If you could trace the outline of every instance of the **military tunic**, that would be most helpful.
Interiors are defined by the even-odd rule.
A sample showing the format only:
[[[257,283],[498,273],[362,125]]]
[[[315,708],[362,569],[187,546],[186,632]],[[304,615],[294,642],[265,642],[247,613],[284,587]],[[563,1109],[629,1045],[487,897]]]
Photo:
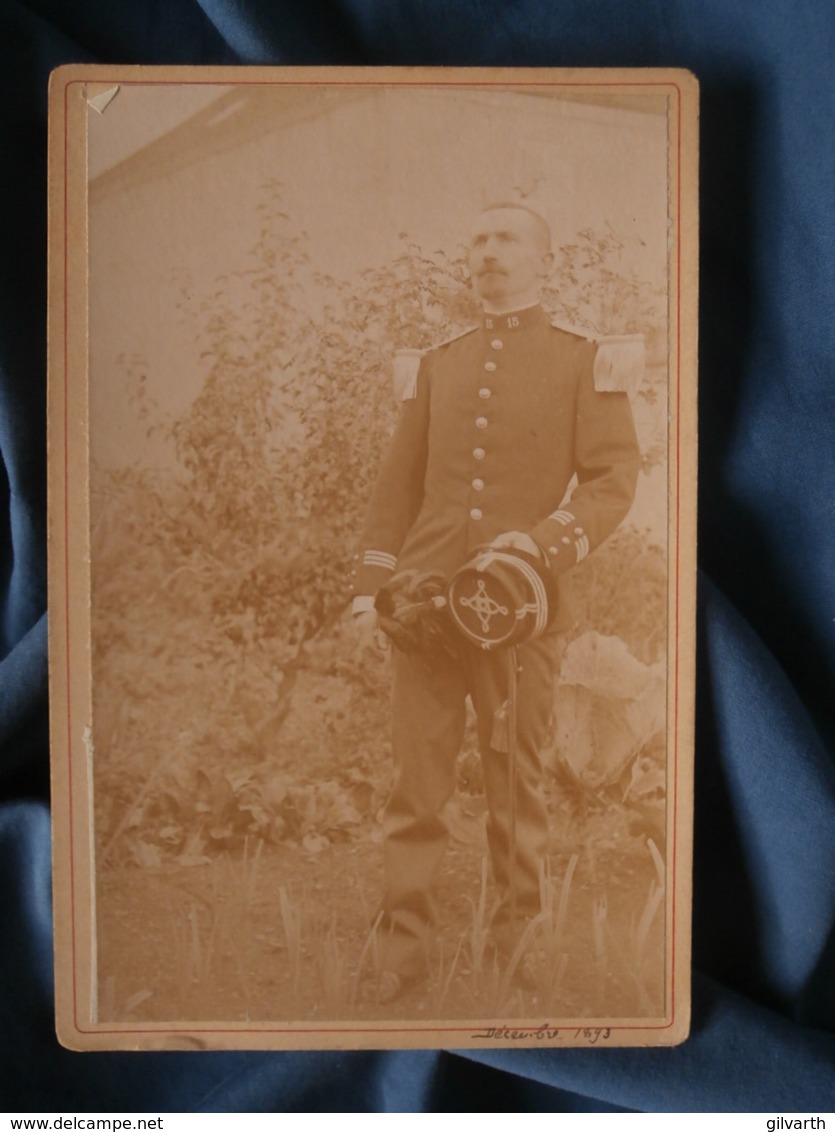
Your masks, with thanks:
[[[484,315],[481,326],[425,354],[375,485],[363,534],[355,594],[369,599],[396,571],[440,572],[448,578],[480,546],[509,531],[522,531],[534,538],[559,580],[560,597],[556,619],[545,636],[521,647],[518,722],[516,900],[529,916],[538,910],[538,870],[547,840],[547,817],[539,793],[540,747],[546,739],[563,632],[571,624],[570,570],[617,528],[632,503],[640,458],[627,393],[602,390],[600,351],[597,342],[554,326],[539,305],[512,314]],[[433,670],[394,650],[394,745],[397,780],[387,808],[385,834],[386,892],[384,903],[389,941],[388,965],[405,973],[416,973],[424,958],[425,930],[436,916],[432,887],[448,836],[440,813],[455,787],[455,763],[463,735],[465,697],[469,692],[477,715],[489,813],[488,832],[493,869],[502,903],[498,920],[507,919],[509,880],[507,755],[491,748],[492,717],[507,695],[506,657],[465,650],[461,662],[440,660]]]

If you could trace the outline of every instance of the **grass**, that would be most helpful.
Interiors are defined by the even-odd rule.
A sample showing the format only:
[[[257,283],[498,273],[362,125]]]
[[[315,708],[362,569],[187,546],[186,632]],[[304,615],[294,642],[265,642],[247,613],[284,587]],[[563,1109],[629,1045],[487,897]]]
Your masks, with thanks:
[[[172,953],[179,976],[177,983],[182,1017],[199,1017],[195,1010],[204,1011],[211,1006],[218,981],[228,979],[227,969],[231,965],[245,1020],[252,1014],[252,995],[249,976],[249,958],[255,929],[253,911],[259,884],[259,871],[264,843],[258,840],[252,849],[246,840],[241,858],[235,860],[227,854],[217,860],[209,870],[209,883],[200,894],[189,899],[170,914],[170,926]]]
[[[540,876],[541,912],[527,923],[510,957],[498,954],[489,927],[497,905],[486,858],[469,857],[462,851],[452,864],[463,898],[447,908],[448,916],[428,956],[430,977],[393,1007],[379,1003],[383,948],[381,918],[359,878],[364,858],[352,857],[349,869],[331,877],[324,887],[310,883],[322,867],[300,852],[293,865],[253,839],[238,856],[226,855],[201,868],[181,870],[171,881],[172,898],[154,910],[159,927],[142,942],[123,944],[125,961],[101,967],[99,1017],[113,1019],[334,1020],[453,1017],[474,1019],[630,1017],[658,1015],[662,1010],[664,865],[655,843],[647,842],[641,852],[636,838],[625,849],[590,854],[587,847],[557,855],[543,865]],[[336,851],[328,865],[342,869]],[[159,881],[148,876],[149,893]]]
[[[640,1017],[651,1013],[653,1001],[651,986],[658,968],[659,958],[650,945],[650,933],[662,906],[665,892],[665,867],[659,851],[652,839],[647,839],[646,845],[652,859],[655,872],[647,895],[638,915],[631,909],[625,943],[622,934],[614,930],[610,922],[606,895],[600,896],[594,902],[592,917],[595,959],[597,967],[599,988],[602,997],[608,984],[618,981],[631,987],[636,1007],[634,1013]],[[605,1015],[601,996],[598,1013]]]

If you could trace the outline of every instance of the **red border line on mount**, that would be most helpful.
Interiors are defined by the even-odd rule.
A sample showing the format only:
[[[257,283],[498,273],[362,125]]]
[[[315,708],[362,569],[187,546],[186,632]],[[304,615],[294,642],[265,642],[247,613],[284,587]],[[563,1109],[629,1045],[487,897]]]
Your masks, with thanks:
[[[261,79],[236,79],[225,82],[221,79],[174,79],[168,80],[148,78],[136,79],[113,79],[97,76],[89,79],[72,79],[67,83],[67,87],[89,83],[105,84],[109,82],[121,86],[230,86],[308,87],[312,86],[377,88],[404,87],[443,89],[454,89],[505,90],[512,92],[518,88],[537,87],[547,90],[570,87],[621,88],[673,88],[680,94],[680,88],[677,83],[670,81],[638,81],[632,82],[576,81],[552,82],[541,80],[519,80],[496,85],[475,81],[439,81],[434,85],[426,81],[407,80],[399,81],[386,79],[377,81],[343,79],[335,80],[297,79],[284,82]],[[249,68],[228,67],[230,71]],[[434,68],[440,74],[444,68]]]
[[[69,270],[68,100],[70,88],[92,81],[98,83],[117,82],[121,86],[211,85],[218,86],[308,87],[313,86],[379,88],[383,87],[424,88],[431,85],[425,81],[310,80],[281,82],[258,79],[212,80],[109,79],[97,76],[94,80],[72,79],[64,87],[64,232],[63,266],[64,448],[64,532],[65,631],[67,756],[70,848],[69,856],[73,1015],[76,1032],[90,1035],[123,1034],[189,1035],[194,1034],[282,1034],[315,1035],[457,1033],[474,1035],[474,1027],[405,1025],[386,1027],[294,1027],[256,1026],[237,1027],[189,1026],[187,1030],[162,1026],[145,1028],[89,1027],[78,1023],[77,936],[75,893],[75,846],[73,818],[73,777],[70,644],[69,465],[69,315],[68,292]],[[676,975],[675,946],[677,853],[677,815],[679,692],[679,657],[681,484],[680,447],[681,421],[681,180],[682,149],[681,122],[682,107],[681,88],[676,82],[553,82],[521,80],[488,87],[483,83],[462,81],[438,82],[434,89],[514,90],[531,86],[550,91],[557,88],[664,88],[675,91],[677,118],[677,211],[676,380],[677,396],[676,433],[676,518],[674,691],[672,760],[674,796],[673,811],[671,986],[670,1018],[662,1024],[611,1025],[603,1027],[612,1031],[659,1031],[669,1029],[675,1024]],[[597,1028],[590,1020],[583,1019],[581,1025],[557,1026],[560,1031]],[[511,1026],[514,1031],[535,1033],[542,1025],[538,1024]]]
[[[68,298],[69,262],[68,218],[69,214],[69,169],[68,94],[70,84],[66,85],[64,97],[64,143],[63,194],[64,214],[63,285],[64,337],[63,345],[64,367],[64,479],[62,484],[64,496],[64,526],[63,537],[65,554],[64,573],[65,622],[66,704],[67,718],[68,806],[70,894],[72,971],[73,1016],[77,1026],[77,992],[75,881],[75,855],[73,782],[70,639],[70,608],[69,497],[69,306]]]
[[[676,977],[676,912],[677,902],[678,786],[678,737],[679,731],[680,589],[681,465],[680,449],[681,429],[681,194],[682,133],[681,110],[681,91],[677,86],[677,250],[676,271],[677,285],[676,308],[676,377],[677,399],[676,426],[676,497],[675,620],[673,722],[673,823],[671,912],[672,924],[671,960],[672,968],[670,1014],[672,1023],[675,1017]]]

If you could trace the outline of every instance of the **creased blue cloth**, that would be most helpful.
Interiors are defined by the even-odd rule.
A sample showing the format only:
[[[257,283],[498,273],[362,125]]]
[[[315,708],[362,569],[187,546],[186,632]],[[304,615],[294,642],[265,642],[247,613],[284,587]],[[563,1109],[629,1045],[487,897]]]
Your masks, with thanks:
[[[0,1101],[7,1110],[416,1111],[831,1110],[835,1099],[835,242],[835,7],[827,0],[667,0],[518,1],[258,0],[124,0],[2,0],[0,6],[0,588],[0,1006]],[[702,83],[700,374],[699,632],[694,900],[694,1024],[692,1038],[680,1049],[350,1053],[74,1054],[59,1048],[53,1035],[47,733],[45,542],[46,87],[53,66],[82,61],[119,63],[617,65],[690,67]]]

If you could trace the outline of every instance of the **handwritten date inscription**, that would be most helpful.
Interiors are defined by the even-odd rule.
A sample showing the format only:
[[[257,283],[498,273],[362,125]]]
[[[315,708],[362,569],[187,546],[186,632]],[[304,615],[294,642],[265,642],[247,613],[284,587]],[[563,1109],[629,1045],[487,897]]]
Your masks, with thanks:
[[[610,1028],[586,1028],[578,1029],[575,1034],[575,1040],[583,1040],[594,1046],[600,1041],[605,1041],[609,1039],[611,1032]]]
[[[546,1022],[535,1028],[515,1028],[504,1026],[489,1027],[472,1034],[473,1039],[507,1042],[523,1042],[564,1041],[571,1035],[572,1031],[562,1031]],[[573,1032],[574,1042],[592,1045],[607,1041],[611,1033],[610,1028],[596,1027],[579,1028]]]

